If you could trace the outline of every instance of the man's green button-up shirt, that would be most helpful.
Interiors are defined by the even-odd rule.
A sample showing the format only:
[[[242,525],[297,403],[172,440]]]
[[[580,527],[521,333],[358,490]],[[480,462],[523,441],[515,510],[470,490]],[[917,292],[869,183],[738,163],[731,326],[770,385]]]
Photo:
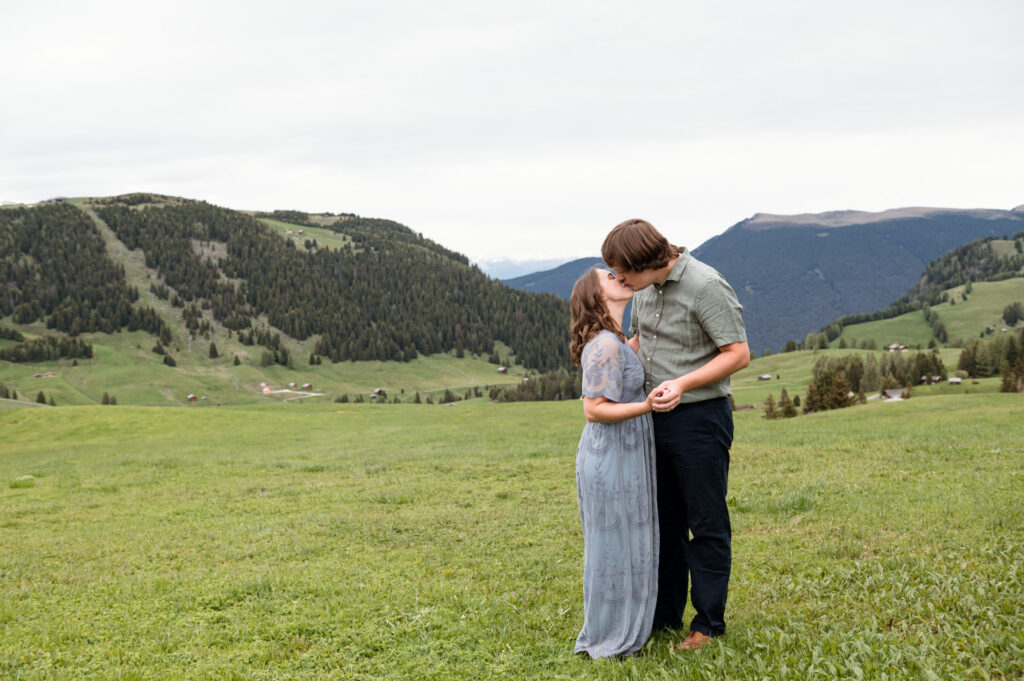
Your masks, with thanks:
[[[716,270],[692,257],[684,250],[663,284],[655,284],[636,292],[633,302],[630,334],[639,334],[639,355],[645,370],[645,388],[647,393],[664,381],[674,379],[698,369],[720,353],[719,347],[747,340],[741,314],[742,308],[732,288]],[[729,377],[723,380],[683,393],[681,403],[697,402],[729,395],[731,391]]]

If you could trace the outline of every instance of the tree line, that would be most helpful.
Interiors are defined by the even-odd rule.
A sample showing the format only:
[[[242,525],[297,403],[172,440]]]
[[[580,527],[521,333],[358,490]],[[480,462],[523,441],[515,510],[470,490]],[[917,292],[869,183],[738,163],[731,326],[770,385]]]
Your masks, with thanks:
[[[329,227],[354,239],[359,249],[302,251],[254,217],[201,202],[180,200],[168,205],[106,203],[97,212],[129,248],[142,248],[146,261],[187,304],[206,300],[216,320],[251,337],[255,318],[265,313],[270,324],[299,341],[318,334],[314,354],[333,360],[411,360],[420,355],[452,351],[490,354],[498,340],[512,347],[520,364],[547,372],[568,365],[568,304],[552,295],[521,292],[493,281],[458,255],[429,242],[399,224],[350,216]],[[204,244],[224,243],[227,257],[216,259],[202,255]],[[275,219],[295,216],[277,213]]]
[[[152,308],[135,306],[139,296],[137,289],[128,285],[123,268],[108,258],[103,240],[89,216],[69,203],[55,203],[29,207],[17,207],[0,211],[0,317],[10,315],[15,324],[29,324],[43,319],[48,327],[74,336],[86,332],[112,333],[123,328],[138,329],[158,333],[163,322]]]
[[[969,294],[972,282],[1001,280],[1021,275],[1024,271],[1024,231],[1011,236],[1004,235],[1001,240],[1013,242],[1015,252],[1007,255],[1000,255],[991,245],[998,237],[991,236],[979,238],[955,249],[929,263],[917,284],[895,302],[876,312],[845,315],[820,330],[834,340],[845,326],[893,318],[912,311],[950,301],[948,289],[963,285],[967,287],[964,293]],[[936,316],[929,320],[936,338],[945,343],[946,330]]]

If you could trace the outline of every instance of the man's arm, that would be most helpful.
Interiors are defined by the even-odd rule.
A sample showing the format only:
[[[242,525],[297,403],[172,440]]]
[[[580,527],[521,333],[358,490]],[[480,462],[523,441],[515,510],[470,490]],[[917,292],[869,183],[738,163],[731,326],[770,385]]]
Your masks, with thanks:
[[[652,391],[654,411],[663,412],[670,411],[677,406],[683,393],[719,381],[748,366],[750,362],[750,355],[747,342],[738,342],[719,347],[720,354],[699,368],[678,378],[663,382]]]

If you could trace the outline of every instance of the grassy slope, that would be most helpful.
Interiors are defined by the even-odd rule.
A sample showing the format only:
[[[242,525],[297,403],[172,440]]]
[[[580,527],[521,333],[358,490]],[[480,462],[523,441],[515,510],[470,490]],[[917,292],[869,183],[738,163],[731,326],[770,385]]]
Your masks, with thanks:
[[[461,404],[457,407],[337,405],[160,410],[90,407],[0,412],[0,627],[0,668],[11,678],[262,679],[514,679],[929,678],[1019,678],[1024,671],[1024,509],[1024,470],[1017,446],[1024,438],[1020,396],[987,394],[872,405],[780,422],[739,413],[730,480],[734,558],[727,636],[710,649],[686,657],[670,649],[676,636],[658,632],[640,657],[597,664],[570,654],[581,619],[582,541],[575,501],[574,452],[582,421],[578,404]],[[38,477],[36,487],[11,490],[6,483],[27,473]]]
[[[351,243],[351,239],[346,235],[327,229],[295,225],[268,218],[257,218],[262,222],[270,227],[285,238],[289,238],[296,242],[296,248],[304,248],[304,241],[315,239],[319,247],[326,247],[336,250],[344,249],[345,245]],[[305,235],[298,235],[299,230],[305,231]],[[291,234],[287,234],[287,230],[292,230]]]
[[[116,396],[120,405],[136,404],[153,405],[185,404],[188,393],[208,396],[212,404],[248,403],[260,401],[259,384],[265,381],[276,389],[293,382],[300,384],[311,382],[317,392],[328,393],[320,400],[329,400],[341,394],[367,393],[382,386],[390,395],[411,400],[413,391],[432,392],[478,386],[520,382],[524,370],[515,366],[507,376],[497,375],[496,366],[480,358],[457,359],[449,355],[422,357],[410,362],[348,362],[310,367],[306,357],[297,358],[294,371],[281,366],[259,367],[258,360],[245,353],[241,366],[233,367],[231,354],[212,360],[208,358],[208,343],[194,343],[191,355],[186,351],[173,353],[179,365],[173,369],[162,364],[162,357],[151,351],[156,339],[146,332],[123,332],[119,334],[83,334],[93,345],[96,359],[79,361],[75,368],[70,360],[18,364],[0,361],[0,382],[16,387],[24,398],[34,400],[39,390],[53,396],[58,405],[98,404],[103,392]],[[56,371],[57,378],[33,378],[33,374]]]
[[[94,345],[96,360],[80,360],[77,368],[68,360],[42,363],[16,364],[0,361],[0,382],[16,387],[24,400],[33,400],[41,389],[59,405],[99,404],[103,391],[115,396],[120,404],[168,405],[186,403],[187,394],[207,395],[212,403],[249,403],[260,400],[259,384],[265,381],[275,388],[285,387],[289,382],[312,383],[317,392],[329,393],[324,400],[343,394],[365,393],[383,387],[389,395],[411,400],[413,392],[441,393],[447,388],[464,392],[467,387],[518,383],[526,373],[522,367],[511,368],[508,375],[498,375],[496,366],[479,357],[455,358],[451,353],[419,358],[409,363],[372,361],[308,366],[308,358],[315,345],[316,337],[299,342],[282,334],[283,343],[293,357],[295,369],[259,366],[263,346],[244,346],[206,311],[202,315],[214,327],[209,339],[194,339],[189,353],[189,340],[180,309],[148,293],[151,285],[164,282],[156,272],[146,267],[142,250],[128,250],[105,223],[98,218],[89,199],[77,199],[73,202],[92,216],[112,258],[125,266],[128,283],[140,291],[140,303],[155,308],[175,332],[170,352],[178,364],[174,369],[162,365],[162,357],[151,352],[157,338],[147,333],[83,334]],[[303,228],[322,245],[339,248],[349,237],[322,229]],[[9,318],[0,319],[0,324],[17,327],[30,338],[46,333],[45,325],[14,325]],[[263,220],[284,236],[284,228],[299,228],[271,220]],[[33,374],[57,370],[59,377],[51,379],[34,379]],[[216,344],[220,357],[212,361],[208,356],[210,341]],[[509,353],[501,343],[497,350],[503,358]],[[242,365],[233,367],[232,359],[237,355]],[[1,338],[0,347],[15,343]],[[259,323],[275,331],[263,317]]]
[[[812,376],[812,368],[819,356],[838,356],[855,353],[865,356],[873,354],[880,358],[885,354],[881,351],[842,349],[831,349],[812,352],[803,351],[779,354],[756,359],[750,366],[734,375],[730,380],[736,404],[749,404],[761,407],[768,394],[772,394],[777,400],[784,387],[790,396],[805,395]],[[913,392],[914,396],[922,396],[984,392],[997,392],[999,388],[999,377],[969,381],[963,386],[950,386],[946,384],[931,386],[916,386]],[[955,371],[961,349],[943,348],[939,353],[949,372]],[[764,374],[771,376],[771,380],[762,382],[757,378]]]
[[[950,297],[957,302],[953,306],[946,302],[933,308],[939,315],[946,327],[950,339],[961,338],[965,340],[975,339],[988,327],[999,329],[1008,327],[1001,317],[1006,306],[1013,302],[1024,302],[1024,278],[1014,278],[996,282],[982,282],[972,284],[972,292],[967,296],[967,300],[963,302],[964,287],[960,286],[950,290]],[[1021,326],[1023,322],[1018,322],[1017,329]]]
[[[962,300],[964,286],[955,287],[949,290],[950,297],[956,304],[944,303],[933,307],[946,327],[949,340],[959,339],[967,341],[974,339],[988,326],[998,329],[1006,326],[1001,318],[1004,308],[1011,302],[1024,300],[1024,278],[1019,277],[996,282],[981,282],[972,284],[972,292],[966,301]],[[920,311],[915,311],[890,319],[851,325],[844,328],[841,337],[832,342],[832,347],[837,347],[841,339],[852,345],[864,339],[875,339],[879,347],[894,343],[901,343],[910,346],[920,343],[925,347],[932,338],[931,328]]]

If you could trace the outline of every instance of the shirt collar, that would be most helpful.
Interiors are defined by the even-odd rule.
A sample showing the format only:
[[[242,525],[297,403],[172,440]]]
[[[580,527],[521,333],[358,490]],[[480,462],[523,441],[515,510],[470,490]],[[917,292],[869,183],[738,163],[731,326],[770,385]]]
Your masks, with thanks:
[[[679,258],[666,278],[662,286],[671,281],[675,282],[679,281],[691,257],[688,251],[683,250],[680,254]]]

